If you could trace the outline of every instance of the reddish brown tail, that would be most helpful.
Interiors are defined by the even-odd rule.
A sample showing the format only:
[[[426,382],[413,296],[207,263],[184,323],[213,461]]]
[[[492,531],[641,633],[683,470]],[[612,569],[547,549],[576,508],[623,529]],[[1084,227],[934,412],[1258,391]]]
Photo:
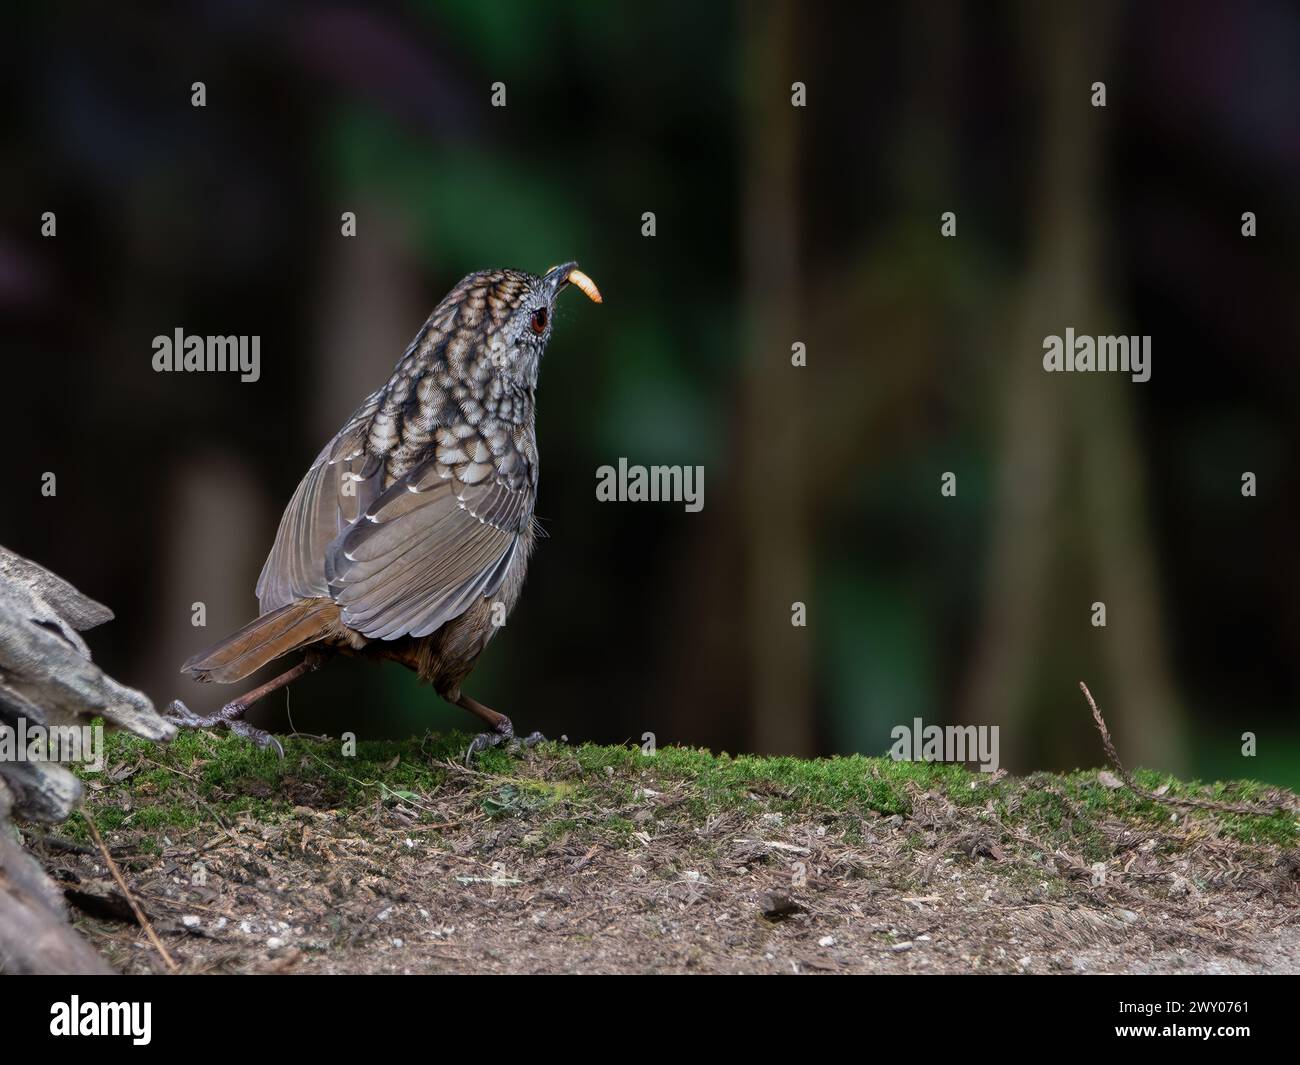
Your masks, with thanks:
[[[324,597],[301,600],[265,614],[215,645],[194,656],[182,666],[181,672],[194,674],[198,680],[228,683],[240,680],[273,660],[320,640],[333,630],[338,617],[338,605]]]

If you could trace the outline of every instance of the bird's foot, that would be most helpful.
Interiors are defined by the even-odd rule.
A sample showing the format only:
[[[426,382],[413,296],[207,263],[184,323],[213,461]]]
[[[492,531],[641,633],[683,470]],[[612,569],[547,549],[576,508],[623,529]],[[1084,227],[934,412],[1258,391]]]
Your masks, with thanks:
[[[284,758],[284,750],[279,740],[266,731],[255,727],[243,720],[242,716],[249,707],[239,700],[232,700],[214,713],[207,715],[194,714],[181,700],[174,700],[162,716],[179,728],[215,728],[224,727],[234,734],[244,738],[261,748],[274,747],[279,757]]]
[[[487,750],[498,746],[504,743],[507,751],[513,753],[523,748],[530,748],[538,743],[545,741],[545,736],[537,731],[521,739],[516,736],[510,718],[503,717],[492,730],[476,735],[471,742],[465,756],[465,764],[469,765],[476,756]]]

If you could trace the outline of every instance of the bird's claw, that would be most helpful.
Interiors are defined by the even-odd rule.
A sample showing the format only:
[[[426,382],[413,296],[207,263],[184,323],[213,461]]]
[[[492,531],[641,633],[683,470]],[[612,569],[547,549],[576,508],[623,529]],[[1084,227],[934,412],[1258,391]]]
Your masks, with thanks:
[[[257,728],[242,720],[235,720],[226,722],[227,727],[232,733],[248,740],[260,748],[273,747],[278,757],[282,761],[285,756],[284,748],[278,738],[265,730]]]
[[[162,716],[177,727],[193,729],[223,727],[261,748],[273,747],[280,759],[284,759],[284,749],[279,740],[265,730],[254,727],[239,716],[247,709],[238,703],[227,704],[219,711],[209,715],[197,715],[180,700],[174,700]]]
[[[505,743],[507,752],[514,753],[521,749],[530,748],[545,740],[545,736],[537,731],[521,739],[516,736],[511,722],[507,717],[490,731],[478,734],[471,740],[465,756],[465,765],[470,765],[475,757],[487,750]]]

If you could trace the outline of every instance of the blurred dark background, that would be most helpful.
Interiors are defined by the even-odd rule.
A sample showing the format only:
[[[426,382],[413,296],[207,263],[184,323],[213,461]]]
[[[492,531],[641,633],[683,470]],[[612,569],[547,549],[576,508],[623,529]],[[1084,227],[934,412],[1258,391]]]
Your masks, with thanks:
[[[1300,12],[1295,4],[662,4],[452,2],[399,4],[12,5],[7,11],[0,144],[0,270],[8,465],[0,542],[62,573],[119,615],[89,640],[105,668],[163,703],[179,695],[204,712],[238,693],[182,679],[179,662],[254,616],[253,586],[283,506],[320,446],[389,370],[434,304],[467,271],[578,259],[606,294],[602,308],[566,294],[539,385],[542,541],[521,603],[466,689],[548,735],[788,753],[883,752],[899,722],[1002,724],[1002,763],[1013,769],[1091,766],[1103,759],[1075,682],[1089,680],[1129,761],[1181,772],[1300,783],[1297,403]],[[396,667],[345,661],[293,685],[288,706],[298,729],[379,736],[474,724]],[[1043,374],[1042,337],[1065,330],[1152,335],[1153,379]],[[260,334],[263,377],[153,373],[151,339],[180,327],[190,334]],[[705,465],[706,507],[596,502],[594,470],[618,461]],[[285,696],[273,696],[257,720],[287,730]],[[1259,757],[1240,757],[1242,731],[1259,735]],[[941,212],[957,212],[958,237],[940,238]],[[807,603],[808,627],[790,626],[791,602]],[[792,342],[807,344],[808,368],[790,367]],[[1241,497],[1242,472],[1258,475],[1258,498]],[[1256,212],[1259,236],[1241,236],[1241,212]],[[342,211],[357,212],[357,237],[340,235]],[[193,602],[207,603],[207,629],[190,626]],[[940,497],[943,472],[958,474],[958,496]],[[807,108],[790,106],[794,80],[807,83]],[[57,237],[41,238],[43,211],[57,213]],[[191,107],[192,82],[206,83],[207,107]],[[1107,628],[1089,623],[1096,600],[1107,603]],[[657,236],[641,236],[642,212],[656,212]],[[1107,83],[1107,107],[1089,104],[1096,80]],[[40,495],[44,472],[57,474],[57,496]],[[489,106],[499,80],[509,106]]]

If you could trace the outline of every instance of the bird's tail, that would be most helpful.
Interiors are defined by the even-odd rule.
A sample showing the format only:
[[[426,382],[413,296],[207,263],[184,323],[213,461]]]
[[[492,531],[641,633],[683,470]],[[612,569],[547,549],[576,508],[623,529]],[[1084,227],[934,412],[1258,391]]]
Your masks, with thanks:
[[[273,660],[320,640],[334,631],[340,611],[330,598],[318,597],[298,601],[265,614],[218,643],[194,656],[182,666],[181,672],[193,674],[198,680],[228,683],[240,680]]]

